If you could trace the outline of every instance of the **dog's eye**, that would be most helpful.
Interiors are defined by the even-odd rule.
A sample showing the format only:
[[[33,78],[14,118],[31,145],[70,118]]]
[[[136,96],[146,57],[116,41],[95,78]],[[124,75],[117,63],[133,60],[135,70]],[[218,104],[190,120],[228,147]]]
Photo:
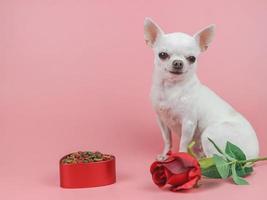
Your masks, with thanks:
[[[197,57],[192,56],[188,56],[190,57],[187,57],[187,59],[191,64],[195,62],[196,58]]]
[[[160,59],[164,60],[168,58],[170,56],[165,52],[160,52],[159,55],[158,55]]]

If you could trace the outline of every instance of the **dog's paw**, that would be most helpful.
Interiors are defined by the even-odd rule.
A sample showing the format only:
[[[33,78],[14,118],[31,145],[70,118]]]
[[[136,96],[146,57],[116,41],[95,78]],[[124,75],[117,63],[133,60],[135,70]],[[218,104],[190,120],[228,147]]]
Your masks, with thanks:
[[[159,154],[158,156],[157,154],[156,160],[159,161],[163,161],[167,159],[168,157],[168,155],[164,154]]]

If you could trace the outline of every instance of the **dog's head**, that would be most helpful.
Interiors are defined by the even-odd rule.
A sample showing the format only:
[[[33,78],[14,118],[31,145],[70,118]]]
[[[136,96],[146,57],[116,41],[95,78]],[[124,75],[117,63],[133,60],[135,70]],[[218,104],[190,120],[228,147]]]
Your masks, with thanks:
[[[154,62],[155,66],[155,70],[161,73],[165,78],[169,78],[181,80],[195,73],[197,60],[200,53],[206,50],[213,39],[215,26],[211,25],[203,29],[198,32],[193,36],[188,35],[184,33],[173,33],[165,34],[161,28],[154,22],[150,19],[146,18],[144,22],[144,34],[147,45],[153,49],[155,58]]]

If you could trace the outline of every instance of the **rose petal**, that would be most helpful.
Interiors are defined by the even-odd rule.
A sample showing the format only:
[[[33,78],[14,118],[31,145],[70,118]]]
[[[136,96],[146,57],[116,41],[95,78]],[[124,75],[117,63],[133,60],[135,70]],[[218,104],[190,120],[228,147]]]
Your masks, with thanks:
[[[169,184],[176,187],[176,186],[180,186],[184,184],[188,181],[188,171],[186,171],[184,172],[179,174],[175,174],[172,176],[167,180],[167,184]]]
[[[197,165],[199,165],[197,160],[194,157],[187,153],[183,152],[177,152],[179,153],[174,153],[170,156],[177,159],[180,159],[184,166],[184,167],[188,168],[186,167],[193,167]]]
[[[190,180],[196,177],[201,177],[201,169],[198,167],[194,167],[196,168],[191,168],[189,172],[188,176]]]
[[[182,161],[180,161],[182,160],[178,158],[174,160],[171,162],[161,164],[174,174],[177,174],[182,173],[188,170],[186,169],[188,168],[185,168]]]
[[[152,178],[154,183],[159,186],[162,187],[166,184],[167,180],[167,178],[165,174],[164,170],[157,170],[159,171],[154,171],[156,172],[152,174]]]
[[[194,187],[197,183],[199,179],[200,178],[196,177],[195,178],[180,186],[176,187],[172,187],[171,190],[172,191],[177,191],[181,190],[190,189]]]
[[[150,172],[152,175],[156,168],[158,168],[160,166],[157,161],[156,161],[152,163],[150,168]]]

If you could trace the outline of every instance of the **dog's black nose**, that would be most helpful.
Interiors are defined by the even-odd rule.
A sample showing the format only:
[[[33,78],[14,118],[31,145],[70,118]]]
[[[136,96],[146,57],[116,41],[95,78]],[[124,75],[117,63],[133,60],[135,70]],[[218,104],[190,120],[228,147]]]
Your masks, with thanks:
[[[173,68],[177,70],[179,70],[183,69],[183,65],[184,65],[182,60],[174,60],[172,63]]]

